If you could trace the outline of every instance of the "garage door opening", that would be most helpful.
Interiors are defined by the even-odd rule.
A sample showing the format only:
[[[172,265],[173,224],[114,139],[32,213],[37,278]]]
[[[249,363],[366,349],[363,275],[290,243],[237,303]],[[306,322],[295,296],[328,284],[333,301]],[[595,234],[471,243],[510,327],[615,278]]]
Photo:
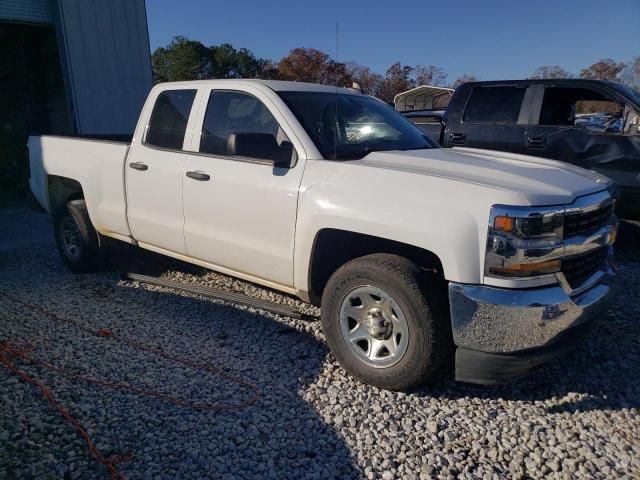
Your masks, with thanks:
[[[50,27],[0,22],[0,196],[26,188],[28,173],[25,145],[29,134],[71,134],[71,125],[55,29]]]

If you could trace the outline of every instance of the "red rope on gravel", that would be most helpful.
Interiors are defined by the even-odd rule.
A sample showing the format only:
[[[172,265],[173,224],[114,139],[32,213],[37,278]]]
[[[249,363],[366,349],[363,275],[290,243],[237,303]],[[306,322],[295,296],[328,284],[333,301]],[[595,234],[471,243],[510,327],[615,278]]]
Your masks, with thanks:
[[[146,345],[132,338],[117,336],[108,328],[94,329],[78,321],[62,317],[41,307],[0,291],[0,296],[17,303],[35,312],[41,313],[63,323],[71,324],[86,332],[105,339],[124,343],[138,350],[156,354],[166,359],[195,369],[207,371],[253,391],[253,395],[248,399],[238,403],[199,404],[190,402],[152,390],[140,388],[125,384],[109,382],[78,374],[56,366],[32,356],[35,347],[24,341],[0,341],[0,363],[20,379],[38,388],[47,401],[76,429],[87,445],[90,453],[95,459],[104,465],[110,473],[113,480],[122,480],[126,478],[118,471],[117,464],[133,459],[133,452],[106,457],[98,450],[83,426],[63,405],[58,402],[51,391],[41,382],[16,366],[13,360],[17,358],[67,377],[116,390],[122,390],[170,402],[180,407],[201,411],[241,410],[255,404],[260,396],[260,390],[256,385],[227,373],[222,369],[188,359],[171,355],[155,347]]]

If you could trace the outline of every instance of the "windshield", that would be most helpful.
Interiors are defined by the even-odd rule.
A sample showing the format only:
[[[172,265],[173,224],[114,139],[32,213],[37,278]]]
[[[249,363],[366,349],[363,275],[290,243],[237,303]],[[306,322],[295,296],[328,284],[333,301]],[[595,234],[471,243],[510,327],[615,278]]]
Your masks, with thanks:
[[[295,91],[296,92],[278,92],[280,96],[296,116],[325,159],[359,159],[374,151],[403,150],[413,150],[437,147],[418,128],[390,107],[377,99],[363,95],[352,95],[339,93]]]

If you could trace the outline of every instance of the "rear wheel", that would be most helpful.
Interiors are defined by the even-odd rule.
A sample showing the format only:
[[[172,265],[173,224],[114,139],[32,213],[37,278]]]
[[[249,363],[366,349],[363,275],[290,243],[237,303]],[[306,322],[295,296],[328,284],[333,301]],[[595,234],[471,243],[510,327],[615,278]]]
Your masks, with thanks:
[[[413,388],[423,383],[441,366],[449,350],[449,340],[446,310],[443,306],[442,289],[435,277],[422,271],[409,260],[395,255],[377,254],[359,258],[345,264],[332,275],[324,291],[322,301],[322,323],[329,347],[340,364],[353,376],[367,383],[391,390],[404,390]]]
[[[81,199],[70,201],[57,212],[54,217],[54,232],[57,246],[63,260],[70,269],[77,273],[95,272],[102,265],[103,257],[101,239],[90,220],[85,201]]]

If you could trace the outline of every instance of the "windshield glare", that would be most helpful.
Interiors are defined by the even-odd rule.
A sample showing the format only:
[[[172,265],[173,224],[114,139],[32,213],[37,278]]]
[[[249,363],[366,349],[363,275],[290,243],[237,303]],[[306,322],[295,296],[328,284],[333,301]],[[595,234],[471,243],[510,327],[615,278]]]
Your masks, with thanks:
[[[297,91],[293,92],[278,92],[280,96],[296,116],[325,159],[359,159],[374,151],[403,150],[414,150],[436,147],[418,128],[390,107],[377,99],[363,95],[354,95],[326,92],[314,92]]]

